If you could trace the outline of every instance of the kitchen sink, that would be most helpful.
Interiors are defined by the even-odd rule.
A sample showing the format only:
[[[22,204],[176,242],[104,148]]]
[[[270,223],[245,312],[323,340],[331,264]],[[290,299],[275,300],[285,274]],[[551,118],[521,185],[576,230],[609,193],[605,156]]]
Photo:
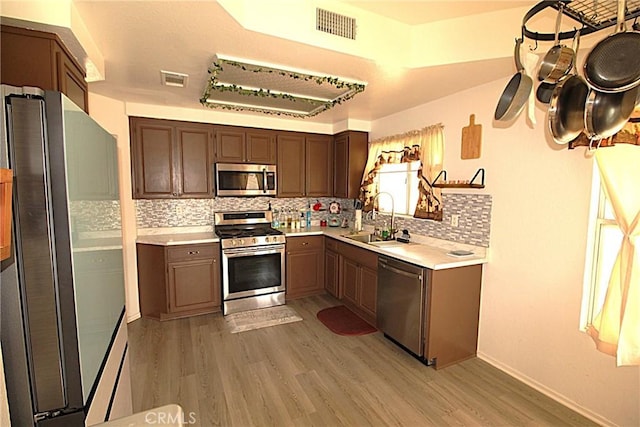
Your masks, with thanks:
[[[375,235],[371,234],[354,234],[352,235],[343,235],[343,236],[352,240],[353,240],[364,243],[370,243],[376,241],[377,237]]]
[[[353,240],[379,247],[386,247],[406,245],[410,245],[415,243],[403,243],[396,240],[381,240],[376,236],[372,234],[360,234],[346,235],[346,234],[342,236],[352,240]]]
[[[409,243],[404,243],[394,240],[389,240],[387,241],[375,241],[367,242],[371,245],[379,247],[384,247],[397,246],[406,245]]]

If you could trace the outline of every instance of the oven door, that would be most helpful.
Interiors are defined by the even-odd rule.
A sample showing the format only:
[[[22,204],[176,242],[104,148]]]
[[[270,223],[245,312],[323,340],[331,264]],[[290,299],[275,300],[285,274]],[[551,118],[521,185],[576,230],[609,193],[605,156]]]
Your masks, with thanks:
[[[223,300],[229,300],[285,291],[285,245],[274,245],[266,247],[223,249],[222,257]]]

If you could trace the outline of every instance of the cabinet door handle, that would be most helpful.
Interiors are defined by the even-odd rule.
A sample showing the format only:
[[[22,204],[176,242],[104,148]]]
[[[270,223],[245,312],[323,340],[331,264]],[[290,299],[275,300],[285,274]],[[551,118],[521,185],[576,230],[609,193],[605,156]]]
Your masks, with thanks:
[[[201,253],[198,251],[189,251],[188,254],[191,255],[195,255]]]
[[[302,245],[304,246],[306,246],[310,243],[306,242],[303,242]]]

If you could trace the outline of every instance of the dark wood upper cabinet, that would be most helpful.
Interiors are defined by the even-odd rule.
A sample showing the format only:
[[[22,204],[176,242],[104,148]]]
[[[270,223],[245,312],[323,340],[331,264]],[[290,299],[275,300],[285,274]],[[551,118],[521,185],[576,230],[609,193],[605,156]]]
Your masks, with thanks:
[[[246,154],[246,135],[243,130],[235,128],[225,128],[217,128],[215,132],[216,158],[216,162],[235,163],[240,163],[245,162]]]
[[[338,134],[334,137],[334,169],[333,196],[343,198],[357,198],[368,155],[368,132],[346,131]]]
[[[274,133],[270,131],[257,129],[221,126],[217,128],[215,134],[216,156],[216,162],[233,163],[276,164],[276,141]]]
[[[88,86],[85,80],[85,71],[73,57],[56,34],[2,25],[0,39],[0,77],[2,83],[17,86],[31,86],[40,88],[44,90],[56,90],[62,92],[81,108],[88,113]]]
[[[328,135],[307,134],[290,132],[277,134],[278,164],[278,197],[328,197],[332,196],[333,178],[332,172],[333,156],[332,137]]]
[[[306,196],[315,197],[330,197],[333,193],[333,145],[332,147],[333,138],[329,135],[311,135],[306,137],[305,145],[306,153]]]
[[[278,168],[277,183],[278,184],[277,193],[279,197],[301,197],[305,195],[305,135],[296,133],[282,133],[277,135],[277,164]]]
[[[276,138],[273,132],[265,130],[247,130],[246,135],[246,158],[249,163],[264,164],[275,164],[277,159],[276,144]]]
[[[205,124],[130,117],[133,198],[213,198],[213,188],[211,166],[213,159],[213,126]]]
[[[196,124],[192,125],[180,125],[176,127],[176,137],[179,165],[179,169],[176,173],[176,177],[180,180],[178,187],[180,191],[180,196],[188,198],[205,198],[212,197],[213,192],[212,173],[212,164],[213,160],[212,147],[213,136],[212,127],[208,125],[203,125]]]

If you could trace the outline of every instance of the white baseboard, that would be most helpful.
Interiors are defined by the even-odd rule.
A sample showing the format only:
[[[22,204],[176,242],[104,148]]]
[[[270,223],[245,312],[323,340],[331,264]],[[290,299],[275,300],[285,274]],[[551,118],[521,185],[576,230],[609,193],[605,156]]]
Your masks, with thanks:
[[[142,317],[140,311],[137,311],[137,312],[130,314],[127,315],[127,323],[130,323]]]
[[[477,357],[538,391],[578,413],[603,426],[616,426],[616,424],[596,413],[580,405],[563,395],[520,372],[496,360],[484,353],[479,351]]]

